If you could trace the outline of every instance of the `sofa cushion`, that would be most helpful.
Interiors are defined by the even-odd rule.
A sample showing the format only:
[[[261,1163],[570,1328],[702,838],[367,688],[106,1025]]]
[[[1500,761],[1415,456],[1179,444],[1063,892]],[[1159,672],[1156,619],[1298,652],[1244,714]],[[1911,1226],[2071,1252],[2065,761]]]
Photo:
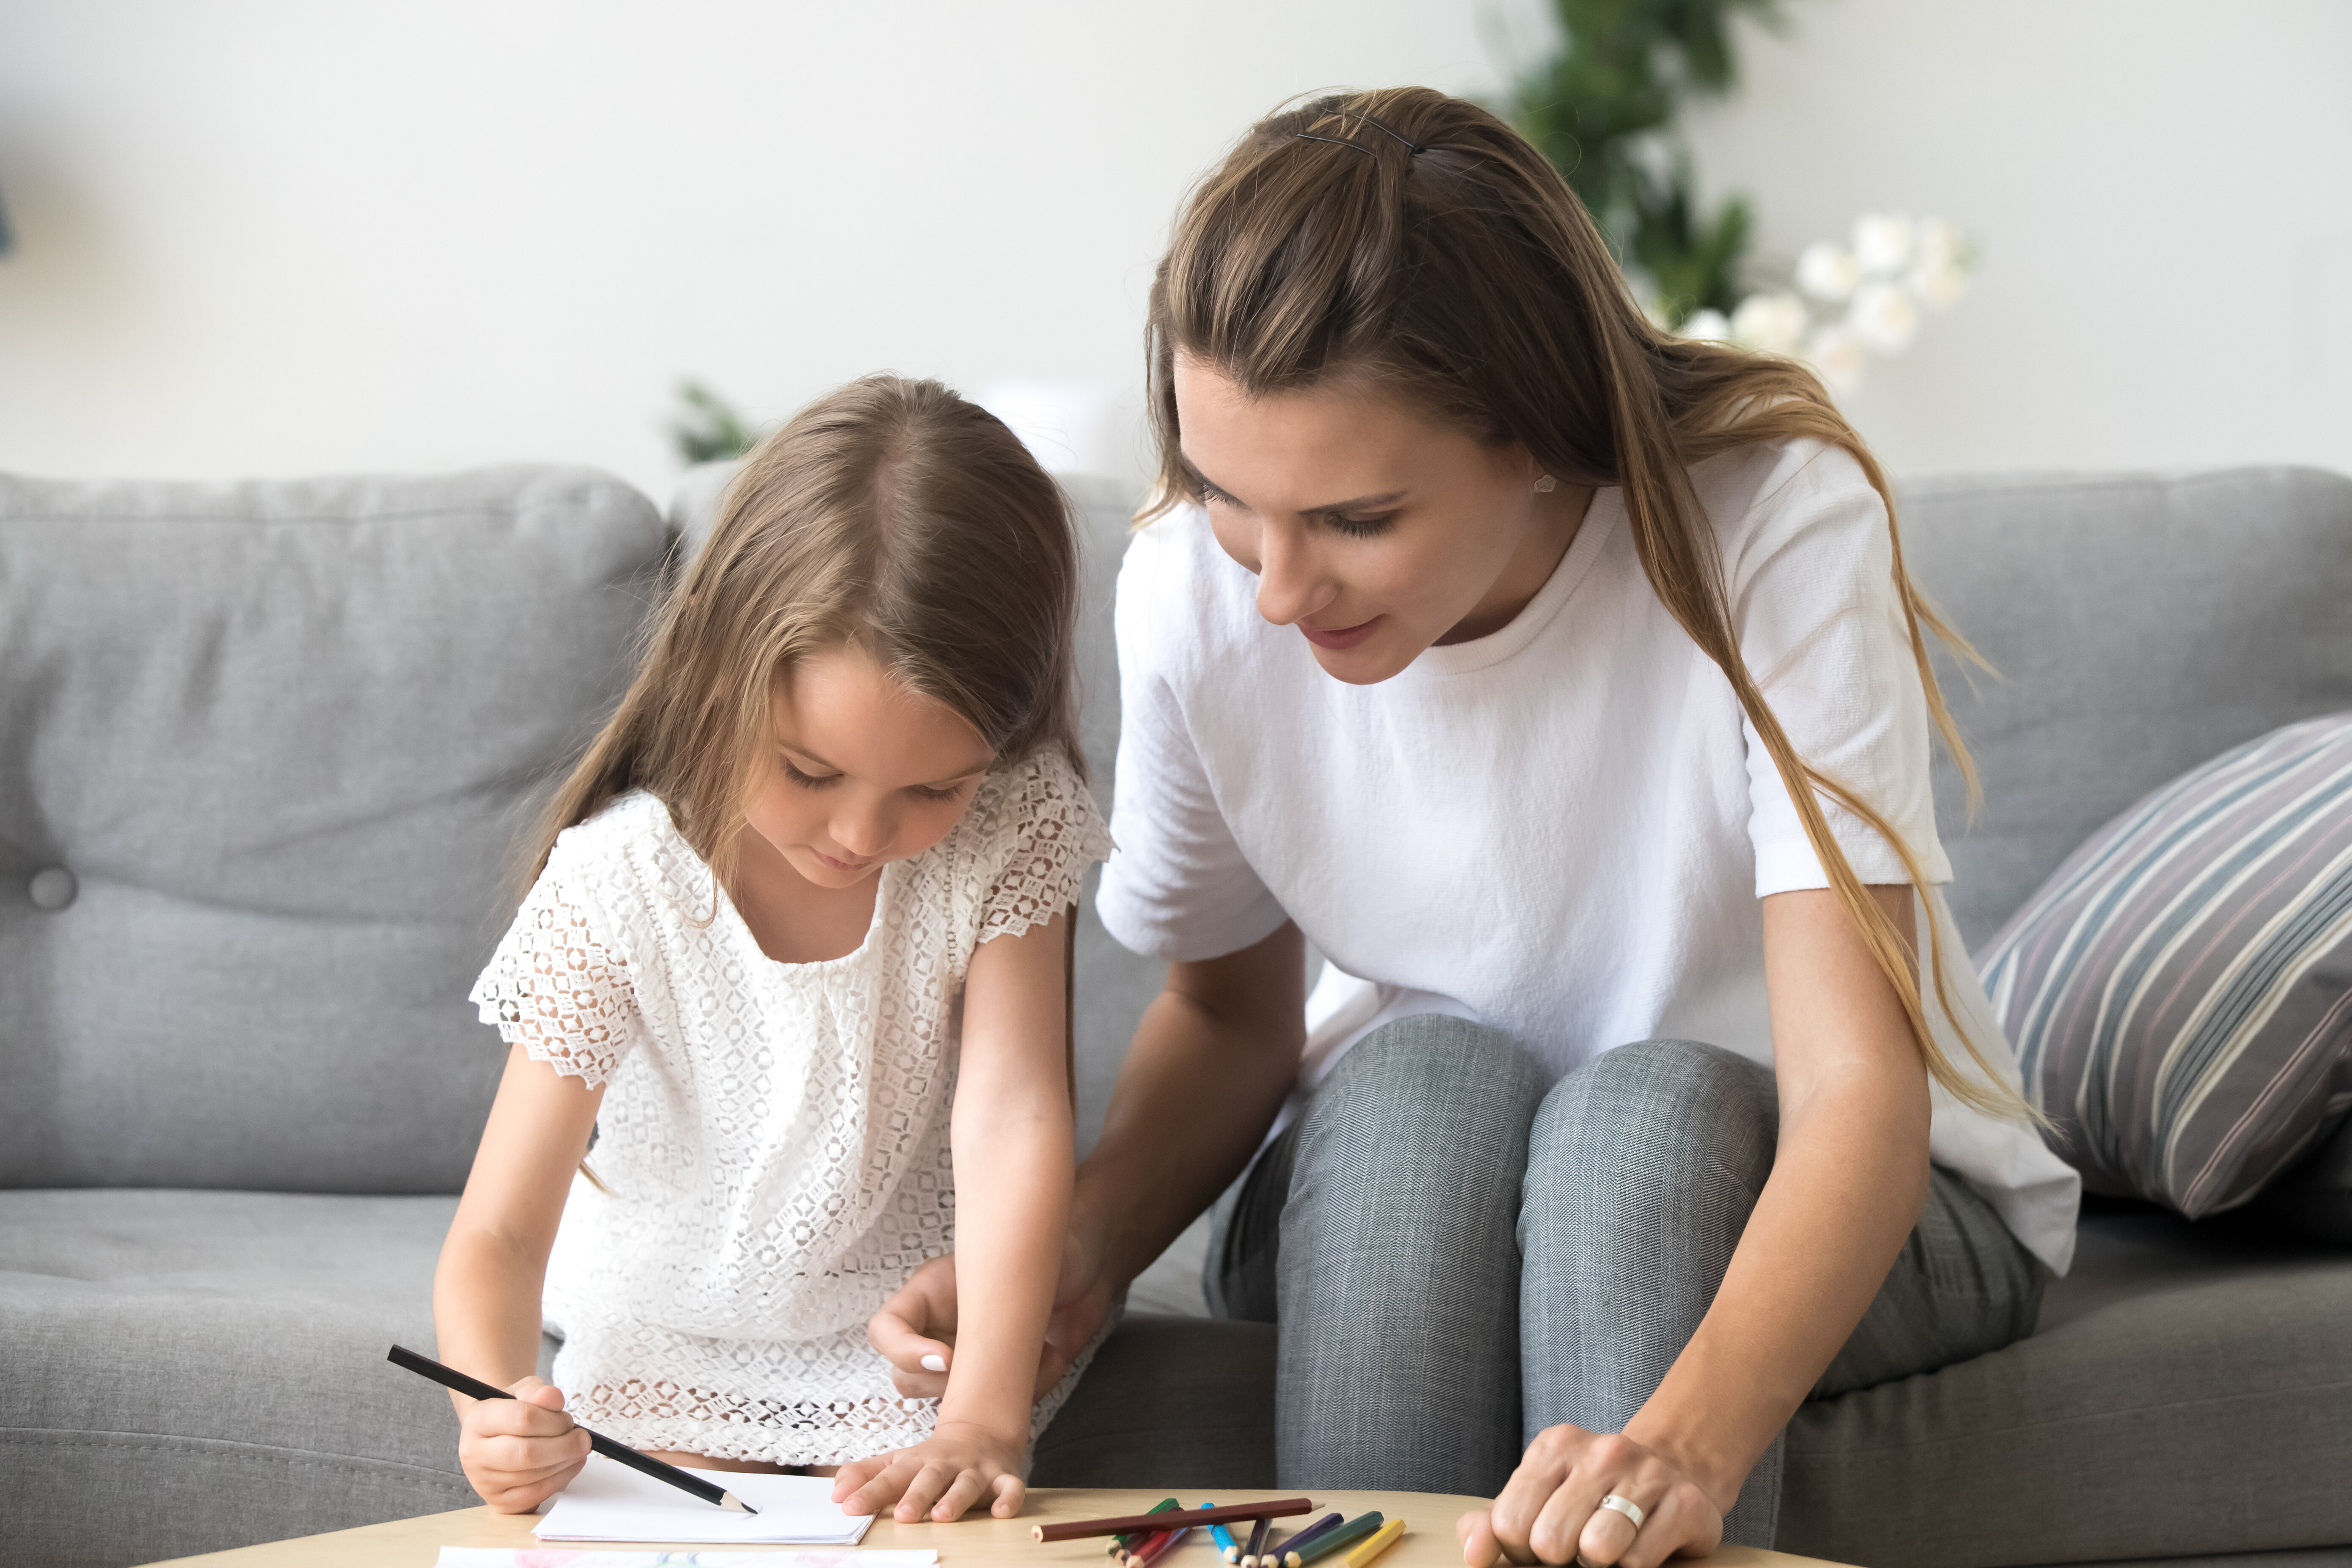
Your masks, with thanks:
[[[2352,479],[2315,469],[2268,467],[2181,477],[1958,477],[1906,481],[1901,491],[1906,557],[1919,584],[2001,672],[1989,678],[1937,656],[1945,692],[1983,775],[1986,805],[1971,832],[1958,773],[1939,755],[1935,784],[1940,832],[1956,873],[1949,901],[1968,945],[1979,948],[2089,834],[2144,795],[2204,760],[2287,723],[2352,707]]]
[[[618,480],[579,469],[509,468],[431,479],[350,479],[235,485],[58,483],[0,478],[0,1100],[11,1108],[0,1186],[160,1185],[354,1192],[453,1191],[462,1183],[503,1058],[465,997],[511,905],[499,896],[537,792],[617,695],[634,631],[667,550],[667,529],[649,503]]]
[[[2135,805],[2070,856],[1976,960],[2005,1033],[2016,1048],[2028,1098],[2052,1120],[2051,1143],[2097,1193],[2148,1198],[2194,1218],[2244,1204],[2315,1142],[2325,1121],[2352,1105],[2352,714],[2290,725],[2192,770]]]
[[[430,1279],[456,1199],[100,1189],[0,1192],[0,1535],[10,1561],[106,1568],[468,1506],[477,1501],[455,1463],[456,1423],[446,1394],[383,1360],[394,1341],[431,1350]],[[104,1529],[92,1529],[92,1499],[110,1499]]]
[[[1790,1428],[1780,1547],[1839,1562],[1914,1568],[1981,1568],[2347,1545],[2352,1536],[2352,1255],[2316,1249],[2235,1215],[2196,1224],[2168,1214],[2137,1208],[2085,1214],[2074,1270],[2049,1288],[2037,1333],[2021,1342],[1959,1364],[1804,1407]]]

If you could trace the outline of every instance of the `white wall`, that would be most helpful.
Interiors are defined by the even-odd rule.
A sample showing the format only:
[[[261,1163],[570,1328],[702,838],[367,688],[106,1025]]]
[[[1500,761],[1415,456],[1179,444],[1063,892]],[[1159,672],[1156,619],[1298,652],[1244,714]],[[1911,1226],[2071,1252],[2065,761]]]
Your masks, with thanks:
[[[2181,467],[2284,459],[2352,469],[2352,4],[2335,0],[1788,0],[1785,36],[1744,30],[1740,95],[1692,118],[1691,139],[1707,187],[1754,197],[1763,248],[1789,258],[1812,238],[1843,237],[1859,210],[1889,206],[1959,220],[1982,242],[1986,266],[1976,289],[1947,315],[1931,317],[1906,355],[1875,365],[1847,409],[1898,473],[2004,467]]]
[[[607,465],[664,496],[675,469],[661,426],[679,375],[698,375],[761,417],[776,417],[837,381],[880,367],[941,376],[968,390],[1004,378],[1138,386],[1143,291],[1179,193],[1248,121],[1290,94],[1324,85],[1414,79],[1465,91],[1494,80],[1470,5],[1400,0],[1199,0],[1150,7],[1110,0],[598,4],[584,0],[0,0],[0,192],[18,229],[18,253],[0,261],[0,466],[33,472],[222,475],[562,458]]]
[[[1040,0],[898,4],[423,0],[399,5],[278,0],[0,0],[0,187],[19,238],[0,267],[0,467],[51,474],[215,475],[441,467],[525,458],[598,462],[664,495],[675,469],[661,426],[677,377],[698,374],[763,418],[873,367],[937,374],[971,389],[1011,378],[1134,389],[1142,289],[1178,194],[1250,118],[1296,90],[1409,79],[1479,91],[1498,79],[1483,36],[1498,0]],[[1790,35],[1749,41],[1747,91],[1693,127],[1707,184],[1756,196],[1768,246],[1789,252],[1874,205],[1944,213],[1982,237],[1989,264],[1978,289],[1855,395],[1851,408],[1897,468],[2197,464],[2287,458],[2352,469],[2351,6],[2330,0],[1789,0]]]

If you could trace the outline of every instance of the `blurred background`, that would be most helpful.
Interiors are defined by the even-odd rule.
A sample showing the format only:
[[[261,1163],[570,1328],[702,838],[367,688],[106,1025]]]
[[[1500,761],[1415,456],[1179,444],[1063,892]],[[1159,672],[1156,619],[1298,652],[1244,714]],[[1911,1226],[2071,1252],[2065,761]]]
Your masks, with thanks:
[[[1612,40],[1565,24],[1673,8],[1551,0],[1024,0],[1001,4],[437,0],[322,5],[302,0],[0,0],[0,466],[30,474],[207,478],[562,459],[603,465],[664,498],[690,454],[673,423],[723,444],[726,412],[756,427],[844,378],[881,367],[942,377],[1024,424],[1056,468],[1139,474],[1139,322],[1147,279],[1179,195],[1252,119],[1292,94],[1328,86],[1422,82],[1560,121],[1559,83],[1591,82]],[[2287,459],[2352,469],[2351,5],[2333,0],[1976,0],[1966,6],[1899,0],[1717,4],[1728,75],[1664,40],[1666,119],[1612,143],[1589,104],[1564,153],[1590,180],[1612,148],[1654,209],[1617,214],[1664,236],[1642,278],[1663,320],[1844,356],[1847,409],[1898,473],[2014,468],[2184,467]],[[1707,257],[1733,196],[1746,203],[1734,255]],[[681,409],[684,382],[709,388],[721,411]],[[1873,244],[1885,289],[1865,299]]]

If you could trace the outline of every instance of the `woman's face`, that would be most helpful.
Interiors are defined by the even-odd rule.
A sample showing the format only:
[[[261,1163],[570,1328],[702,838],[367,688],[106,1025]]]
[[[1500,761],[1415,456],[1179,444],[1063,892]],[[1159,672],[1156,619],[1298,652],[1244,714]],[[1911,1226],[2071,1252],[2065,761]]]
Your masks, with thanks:
[[[1221,547],[1258,579],[1257,609],[1268,623],[1297,627],[1326,673],[1352,684],[1371,684],[1396,675],[1430,646],[1482,637],[1508,623],[1550,576],[1580,520],[1591,491],[1563,486],[1538,493],[1539,468],[1522,446],[1485,444],[1392,399],[1362,390],[1318,389],[1249,397],[1218,372],[1180,353],[1173,377],[1184,459],[1202,481],[1201,494]]]

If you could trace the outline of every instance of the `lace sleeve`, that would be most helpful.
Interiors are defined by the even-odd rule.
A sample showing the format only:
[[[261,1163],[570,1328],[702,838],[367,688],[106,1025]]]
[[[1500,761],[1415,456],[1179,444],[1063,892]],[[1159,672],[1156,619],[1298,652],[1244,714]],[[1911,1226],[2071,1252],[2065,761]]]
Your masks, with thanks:
[[[1002,934],[1018,935],[1034,925],[1045,923],[1077,902],[1088,868],[1109,854],[1109,835],[1089,791],[1059,751],[1048,746],[1026,763],[1008,791],[991,846],[993,871],[983,900],[978,940],[983,942]]]
[[[561,874],[553,863],[533,887],[470,994],[483,1022],[497,1026],[503,1040],[593,1088],[606,1082],[635,1043],[643,1028],[625,950],[609,937],[600,911],[582,879]]]

